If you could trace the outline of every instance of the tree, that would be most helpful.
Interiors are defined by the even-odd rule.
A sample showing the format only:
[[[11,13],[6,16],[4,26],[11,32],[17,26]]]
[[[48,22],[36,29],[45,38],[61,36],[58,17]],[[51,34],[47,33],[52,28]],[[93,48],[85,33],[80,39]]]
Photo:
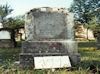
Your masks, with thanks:
[[[3,25],[6,20],[6,16],[10,14],[12,14],[10,13],[14,10],[10,7],[11,6],[7,4],[5,5],[0,5],[0,11],[1,19],[3,21],[1,21]]]
[[[8,18],[6,22],[4,23],[4,27],[13,28],[13,29],[16,28],[24,27],[24,15],[15,17],[11,18],[13,17]]]
[[[94,31],[98,25],[99,25],[97,21],[97,17],[93,17],[91,21],[88,22],[88,25],[89,29],[93,30]]]
[[[85,24],[85,25],[87,28],[87,40],[88,38],[88,29],[93,29],[94,28],[95,30],[94,26],[96,25],[97,21],[98,20],[93,17],[95,16],[96,17],[100,17],[99,13],[100,14],[99,12],[100,8],[100,1],[98,0],[74,0],[72,6],[71,4],[70,11],[71,11],[75,13],[75,21],[78,21],[84,24]],[[94,20],[95,20],[96,21],[94,21]],[[95,25],[94,23],[95,22]]]
[[[72,6],[71,4],[70,11],[71,11],[75,13],[75,17],[77,21],[79,21],[83,23],[87,23],[91,20],[93,20],[90,18],[94,17],[94,15],[98,17],[98,15],[96,14],[100,13],[96,10],[100,9],[100,1],[98,0],[74,0]],[[96,12],[97,11],[97,13],[93,13]]]

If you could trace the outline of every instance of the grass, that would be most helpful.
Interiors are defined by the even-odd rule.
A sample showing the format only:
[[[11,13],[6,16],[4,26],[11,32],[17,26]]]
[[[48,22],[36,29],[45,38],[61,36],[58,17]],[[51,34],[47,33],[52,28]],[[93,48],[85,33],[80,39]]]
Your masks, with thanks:
[[[21,48],[19,47],[15,48],[0,48],[0,54],[19,54],[21,52]]]
[[[57,69],[53,71],[51,69],[41,70],[37,70],[33,69],[33,70],[26,69],[24,70],[18,67],[15,67],[12,65],[14,62],[19,60],[19,56],[18,56],[21,51],[21,48],[20,47],[16,48],[7,49],[7,48],[0,49],[0,74],[4,74],[2,73],[9,74],[93,74],[92,71],[94,70],[90,70],[90,67],[93,66],[95,67],[96,73],[94,74],[99,74],[100,70],[100,50],[96,50],[96,48],[95,41],[90,41],[88,42],[84,41],[80,41],[82,42],[78,42],[78,44],[79,48],[78,48],[81,55],[81,64],[77,67],[67,68],[61,69]]]

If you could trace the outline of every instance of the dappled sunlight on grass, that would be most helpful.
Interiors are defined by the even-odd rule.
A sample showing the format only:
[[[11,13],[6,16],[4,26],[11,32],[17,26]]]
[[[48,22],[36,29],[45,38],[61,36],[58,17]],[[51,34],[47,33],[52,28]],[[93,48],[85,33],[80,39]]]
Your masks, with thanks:
[[[79,49],[78,47],[79,51],[92,51],[96,49],[96,47],[79,47]]]

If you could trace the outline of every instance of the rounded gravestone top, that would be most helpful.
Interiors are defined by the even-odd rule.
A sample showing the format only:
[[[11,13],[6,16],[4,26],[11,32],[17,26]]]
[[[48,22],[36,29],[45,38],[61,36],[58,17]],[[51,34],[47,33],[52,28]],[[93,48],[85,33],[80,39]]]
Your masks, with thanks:
[[[27,13],[29,14],[31,12],[36,12],[34,11],[39,12],[53,12],[64,13],[68,13],[69,12],[68,9],[64,8],[60,8],[52,7],[42,7],[38,8],[34,8]]]

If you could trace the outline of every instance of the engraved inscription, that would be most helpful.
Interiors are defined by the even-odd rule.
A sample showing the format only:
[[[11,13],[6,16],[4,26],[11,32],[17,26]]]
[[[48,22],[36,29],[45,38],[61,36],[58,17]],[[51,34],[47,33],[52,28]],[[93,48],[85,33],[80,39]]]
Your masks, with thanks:
[[[56,37],[54,36],[60,35],[63,31],[65,27],[63,26],[65,25],[64,21],[64,17],[62,15],[52,14],[47,15],[49,14],[41,14],[41,17],[35,18],[36,30],[36,35],[40,37],[51,38]]]

